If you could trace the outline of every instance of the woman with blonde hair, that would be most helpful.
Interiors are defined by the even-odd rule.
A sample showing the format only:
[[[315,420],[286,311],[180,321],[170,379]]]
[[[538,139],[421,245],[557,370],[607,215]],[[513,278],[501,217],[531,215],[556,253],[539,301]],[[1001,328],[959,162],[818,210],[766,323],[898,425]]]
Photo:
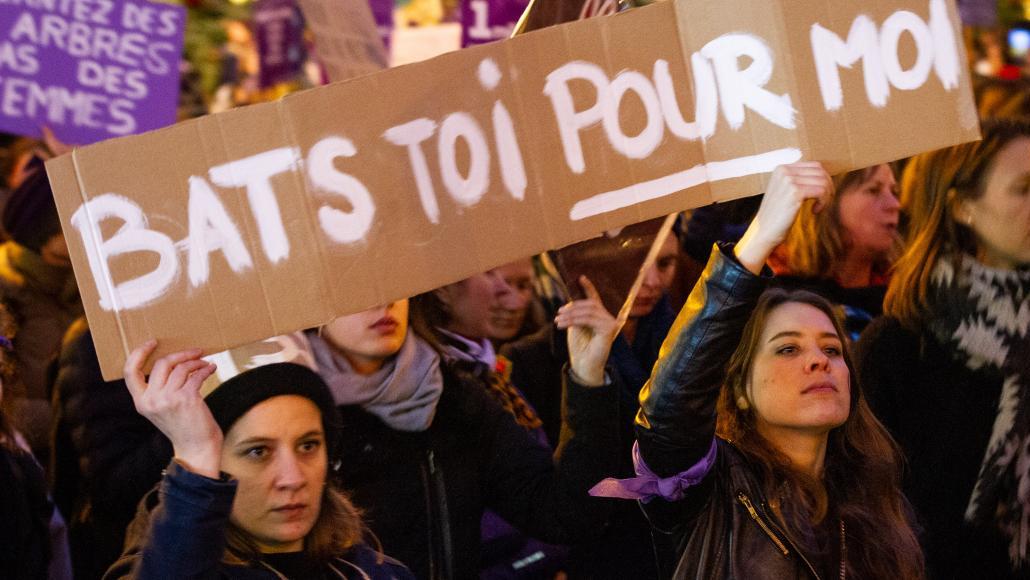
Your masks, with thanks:
[[[909,466],[905,489],[919,516],[930,571],[939,577],[972,578],[1030,578],[1030,277],[1030,124],[1023,120],[985,123],[983,140],[920,155],[909,165],[905,196],[910,211],[909,248],[898,261],[886,296],[885,317],[870,325],[859,344],[859,369],[875,409],[905,450]]]
[[[897,186],[891,167],[885,163],[835,176],[827,208],[817,213],[810,208],[803,208],[783,244],[775,250],[769,263],[777,277],[775,284],[787,288],[801,288],[816,292],[842,308],[849,336],[854,339],[870,321],[881,313],[890,268],[901,247],[898,233],[900,204],[897,195]]]

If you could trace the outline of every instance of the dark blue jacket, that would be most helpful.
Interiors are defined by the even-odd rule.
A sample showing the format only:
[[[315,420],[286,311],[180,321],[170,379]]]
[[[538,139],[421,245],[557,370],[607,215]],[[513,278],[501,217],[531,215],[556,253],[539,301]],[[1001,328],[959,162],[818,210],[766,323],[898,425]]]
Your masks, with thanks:
[[[281,577],[268,568],[225,564],[222,560],[226,544],[226,532],[237,487],[236,482],[228,479],[215,480],[190,472],[173,461],[167,469],[161,484],[145,497],[134,520],[127,531],[126,549],[122,556],[105,575],[105,579],[232,579],[275,580]],[[362,544],[348,549],[322,571],[322,578],[369,578],[373,580],[413,579],[412,574],[400,563],[377,553]]]

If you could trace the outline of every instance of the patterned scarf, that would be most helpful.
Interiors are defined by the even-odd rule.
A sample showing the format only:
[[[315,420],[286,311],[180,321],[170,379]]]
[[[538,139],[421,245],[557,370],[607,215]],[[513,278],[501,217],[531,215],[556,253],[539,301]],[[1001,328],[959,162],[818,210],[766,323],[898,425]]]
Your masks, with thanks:
[[[1009,540],[1009,556],[1014,567],[1027,566],[1030,543],[1030,331],[1030,270],[999,270],[986,267],[970,256],[962,254],[957,263],[949,256],[938,261],[931,276],[930,303],[934,315],[927,324],[938,342],[948,348],[956,359],[972,370],[982,369],[999,372],[1003,378],[1002,390],[991,435],[965,514],[966,521],[984,524],[995,523]]]
[[[511,381],[512,362],[503,356],[497,355],[495,368],[489,373],[488,384],[489,391],[507,411],[511,413],[519,424],[528,430],[534,430],[542,427],[542,421],[532,407],[525,399]]]
[[[496,355],[490,342],[485,339],[478,344],[466,338],[442,329],[437,329],[444,340],[442,354],[446,361],[458,370],[473,375],[485,385],[488,391],[506,411],[512,414],[517,423],[529,431],[542,428],[542,421],[532,407],[510,380],[512,365],[511,361],[502,356]]]

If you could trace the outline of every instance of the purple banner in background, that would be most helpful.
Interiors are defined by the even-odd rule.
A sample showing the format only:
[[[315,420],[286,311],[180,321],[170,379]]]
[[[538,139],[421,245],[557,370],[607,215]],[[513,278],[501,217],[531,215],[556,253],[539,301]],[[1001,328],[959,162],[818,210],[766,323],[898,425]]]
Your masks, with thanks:
[[[385,46],[388,52],[390,49],[390,42],[391,32],[393,28],[393,22],[394,0],[369,0],[370,7],[378,30]]]
[[[298,7],[293,0],[258,0],[254,5],[252,19],[255,39],[259,56],[259,87],[266,88],[295,79],[301,72],[305,58],[305,53],[303,41],[304,25],[302,16]]]
[[[87,144],[112,137],[144,132],[175,123],[179,91],[179,67],[186,13],[184,7],[136,0],[62,0],[58,2],[24,2],[20,0],[4,0],[0,5],[0,131],[39,137],[43,126],[49,126],[60,140],[72,144]]]
[[[453,11],[443,13],[440,22],[429,23],[436,24],[443,22],[460,22],[462,26],[462,47],[487,43],[508,38],[530,0],[460,0]],[[390,49],[391,34],[395,24],[397,4],[394,0],[369,0],[379,31],[388,50]]]
[[[462,14],[461,19],[463,30],[462,46],[477,45],[508,38],[522,14],[528,4],[528,0],[462,0],[461,5]]]
[[[977,26],[988,27],[997,25],[998,21],[998,4],[997,0],[957,0],[958,11],[963,24],[969,26]]]

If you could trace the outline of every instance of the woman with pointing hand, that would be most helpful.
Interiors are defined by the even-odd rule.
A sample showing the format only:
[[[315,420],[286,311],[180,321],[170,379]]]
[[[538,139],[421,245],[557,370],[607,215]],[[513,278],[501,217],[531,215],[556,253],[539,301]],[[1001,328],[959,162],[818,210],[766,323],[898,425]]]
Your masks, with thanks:
[[[557,545],[587,540],[602,531],[612,502],[588,496],[587,489],[618,468],[618,394],[605,373],[605,362],[618,329],[615,319],[605,313],[597,295],[564,309],[557,322],[569,326],[570,359],[564,373],[562,442],[555,451],[534,434],[533,411],[492,375],[497,368],[483,360],[489,341],[473,327],[449,325],[463,337],[464,353],[477,360],[458,360],[455,344],[443,345],[431,327],[409,331],[408,299],[338,318],[323,327],[305,332],[321,374],[329,385],[342,416],[345,434],[339,453],[332,456],[346,466],[338,475],[387,552],[403,560],[420,579],[462,579],[479,577],[482,563],[492,555],[481,523],[488,510],[526,536]],[[493,288],[479,276],[459,288],[422,294],[422,298],[439,292],[456,307],[462,301],[464,310],[448,309],[451,316],[465,320],[482,320],[482,316],[466,316],[475,304],[490,305],[490,291],[504,291],[499,279]],[[510,577],[532,577],[548,559],[540,547],[509,566]]]

